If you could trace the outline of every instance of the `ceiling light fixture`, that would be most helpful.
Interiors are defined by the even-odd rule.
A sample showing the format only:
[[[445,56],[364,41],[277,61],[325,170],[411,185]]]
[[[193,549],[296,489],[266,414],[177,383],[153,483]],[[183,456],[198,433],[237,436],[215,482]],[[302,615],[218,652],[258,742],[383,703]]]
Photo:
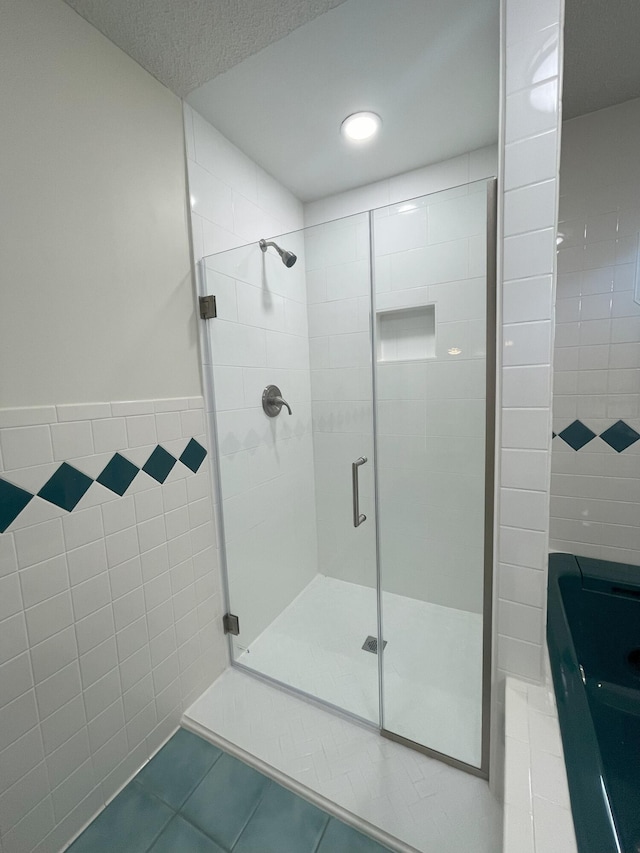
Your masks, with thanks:
[[[462,350],[458,347],[452,347],[447,350],[448,354],[453,355],[458,355],[462,353]]]
[[[381,126],[382,122],[380,116],[372,112],[365,111],[355,113],[345,118],[341,125],[341,131],[344,137],[351,141],[357,142],[361,142],[369,140],[377,134]]]

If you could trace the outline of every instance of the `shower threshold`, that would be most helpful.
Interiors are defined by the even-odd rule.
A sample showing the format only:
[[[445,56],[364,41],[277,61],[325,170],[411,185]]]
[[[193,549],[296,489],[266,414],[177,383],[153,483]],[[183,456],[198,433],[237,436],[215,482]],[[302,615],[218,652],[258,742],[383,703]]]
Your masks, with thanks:
[[[501,807],[491,793],[487,782],[393,741],[381,738],[378,729],[267,683],[235,666],[225,671],[183,715],[182,725],[255,767],[288,788],[399,853],[452,853],[461,849],[473,849],[478,853],[495,853],[500,849]]]

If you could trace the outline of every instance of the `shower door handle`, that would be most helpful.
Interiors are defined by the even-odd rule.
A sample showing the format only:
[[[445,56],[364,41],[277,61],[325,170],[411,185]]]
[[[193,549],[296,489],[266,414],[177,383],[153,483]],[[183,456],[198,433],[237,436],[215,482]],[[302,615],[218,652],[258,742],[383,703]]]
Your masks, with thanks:
[[[367,457],[360,457],[359,459],[352,463],[352,490],[353,512],[353,526],[356,528],[366,520],[366,515],[360,514],[359,507],[359,486],[358,471],[359,467],[367,462]]]

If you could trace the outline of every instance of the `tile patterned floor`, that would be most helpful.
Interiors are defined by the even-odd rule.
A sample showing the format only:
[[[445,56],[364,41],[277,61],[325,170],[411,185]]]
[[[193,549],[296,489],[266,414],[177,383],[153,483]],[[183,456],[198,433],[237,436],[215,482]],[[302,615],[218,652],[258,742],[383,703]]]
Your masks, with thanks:
[[[69,853],[214,853],[360,853],[388,853],[387,849],[342,823],[240,761],[186,730],[180,729],[160,751],[89,826],[69,848]]]
[[[237,669],[229,669],[184,713],[183,724],[234,749],[249,761],[257,760],[266,771],[274,771],[314,794],[330,809],[329,803],[335,804],[346,821],[347,813],[422,853],[455,853],[472,850],[476,853],[498,853],[501,849],[502,812],[487,783],[434,759],[381,737],[378,732],[270,685]]]
[[[384,592],[383,596],[384,666],[384,723],[386,729],[478,767],[481,748],[482,615]],[[317,697],[378,725],[378,685],[377,656],[361,650],[367,635],[376,635],[376,590],[318,574],[304,590],[238,658],[238,662],[254,670]]]

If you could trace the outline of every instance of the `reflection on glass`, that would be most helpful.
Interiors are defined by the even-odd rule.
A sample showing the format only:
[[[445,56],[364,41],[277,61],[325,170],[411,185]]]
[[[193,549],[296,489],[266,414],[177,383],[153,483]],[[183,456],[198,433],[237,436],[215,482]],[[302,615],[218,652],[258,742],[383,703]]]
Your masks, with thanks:
[[[373,221],[375,308],[377,318],[391,308],[399,319],[398,342],[419,332],[408,328],[419,312],[431,311],[434,326],[421,325],[422,345],[415,342],[402,361],[385,358],[378,341],[376,371],[377,470],[378,478],[383,638],[388,642],[383,653],[383,725],[386,730],[477,767],[481,759],[484,538],[486,290],[484,245],[486,241],[486,186],[484,182],[425,197],[410,213],[403,206],[375,211]]]

